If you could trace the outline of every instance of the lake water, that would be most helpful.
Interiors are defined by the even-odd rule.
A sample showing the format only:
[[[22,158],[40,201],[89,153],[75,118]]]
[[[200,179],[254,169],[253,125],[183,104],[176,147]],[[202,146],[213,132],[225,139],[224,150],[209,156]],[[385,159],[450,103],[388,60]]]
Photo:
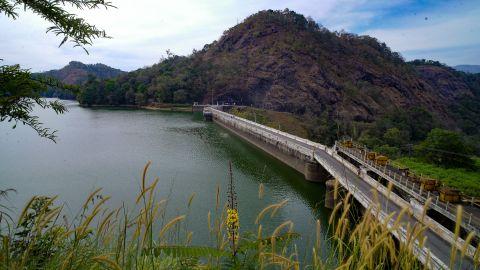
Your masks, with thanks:
[[[10,194],[7,202],[1,202],[20,211],[32,195],[59,195],[59,203],[65,203],[67,214],[74,215],[91,191],[103,186],[103,194],[112,196],[111,205],[119,206],[123,202],[132,206],[139,189],[142,169],[148,160],[153,161],[148,174],[151,180],[156,176],[160,178],[157,197],[169,198],[169,215],[188,213],[186,223],[193,232],[193,243],[200,244],[208,242],[207,227],[207,212],[214,209],[217,184],[221,187],[222,202],[226,202],[226,190],[228,178],[228,161],[232,162],[239,207],[241,230],[253,229],[256,215],[267,205],[288,199],[286,206],[272,219],[266,218],[264,222],[266,229],[270,230],[285,220],[293,220],[294,230],[302,235],[298,248],[310,250],[315,236],[315,220],[320,219],[325,229],[328,212],[324,207],[324,185],[306,182],[302,175],[223,129],[214,123],[203,121],[201,114],[139,110],[81,108],[77,103],[66,101],[69,111],[59,116],[50,111],[36,110],[35,113],[46,126],[58,130],[58,140],[56,144],[40,137],[30,128],[19,125],[16,129],[11,129],[11,125],[4,122],[0,124],[0,189],[13,188],[17,190],[16,194]],[[265,197],[258,199],[258,187],[261,182],[265,187]],[[187,211],[188,198],[195,192],[191,208]]]

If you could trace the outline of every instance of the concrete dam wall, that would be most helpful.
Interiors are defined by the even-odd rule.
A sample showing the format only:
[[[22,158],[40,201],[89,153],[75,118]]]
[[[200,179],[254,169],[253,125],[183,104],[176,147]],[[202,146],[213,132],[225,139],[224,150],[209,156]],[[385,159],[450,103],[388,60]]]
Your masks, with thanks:
[[[218,110],[211,110],[206,116],[206,120],[211,119],[221,126],[235,134],[241,138],[267,153],[291,167],[304,175],[306,180],[316,182],[324,182],[331,178],[329,174],[314,158],[314,147],[307,145],[301,146],[297,144],[293,144],[283,139],[279,136],[272,135],[271,128],[258,124],[254,122],[225,113]],[[282,132],[283,137],[288,133]],[[270,132],[266,132],[266,129],[271,129]],[[298,137],[299,140],[306,140]],[[276,130],[274,132],[280,132]],[[289,134],[289,136],[294,136]]]

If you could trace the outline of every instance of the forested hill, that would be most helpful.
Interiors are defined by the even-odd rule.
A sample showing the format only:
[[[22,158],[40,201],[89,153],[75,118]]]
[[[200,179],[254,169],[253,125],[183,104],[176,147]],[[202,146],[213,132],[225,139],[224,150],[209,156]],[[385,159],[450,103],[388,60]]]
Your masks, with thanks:
[[[338,122],[346,134],[357,133],[366,130],[382,132],[389,126],[402,124],[410,137],[425,137],[425,132],[416,128],[424,126],[427,131],[434,125],[440,125],[452,129],[461,129],[468,134],[478,134],[480,125],[480,76],[464,73],[432,61],[418,61],[406,63],[400,54],[391,51],[386,44],[368,36],[360,36],[344,32],[332,32],[313,21],[291,11],[259,11],[239,24],[225,31],[222,37],[187,57],[170,55],[158,64],[122,75],[115,79],[105,80],[90,80],[77,98],[84,104],[132,104],[141,105],[161,103],[211,102],[234,102],[273,110],[290,112],[303,118],[308,126],[311,137],[321,140],[334,137]]]
[[[47,76],[52,77],[61,81],[62,83],[72,85],[80,85],[86,82],[88,78],[88,75],[92,75],[100,79],[107,79],[116,77],[126,72],[100,63],[94,64],[86,64],[76,61],[70,61],[69,64],[62,68],[57,70],[52,70],[40,73],[39,74]]]
[[[33,74],[34,76],[38,75],[55,78],[64,84],[71,85],[82,85],[87,81],[89,76],[92,76],[98,79],[106,79],[113,78],[125,73],[125,72],[100,63],[94,64],[86,64],[76,61],[71,61],[68,65],[60,69],[56,70],[52,70],[40,73]],[[75,99],[75,96],[71,93],[50,87],[46,93],[44,93],[44,96],[49,97],[58,97],[68,99]]]

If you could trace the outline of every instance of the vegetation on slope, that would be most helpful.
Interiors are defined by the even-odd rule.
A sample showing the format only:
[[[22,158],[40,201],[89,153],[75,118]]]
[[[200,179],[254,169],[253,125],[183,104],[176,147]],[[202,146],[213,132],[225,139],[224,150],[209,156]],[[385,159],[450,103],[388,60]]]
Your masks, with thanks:
[[[190,56],[176,56],[170,53],[160,63],[122,75],[115,79],[89,81],[78,97],[80,102],[87,105],[100,104],[120,105],[125,104],[141,106],[158,103],[228,102],[275,111],[289,112],[302,119],[307,126],[310,138],[330,145],[339,135],[368,136],[372,133],[377,133],[378,121],[398,114],[415,120],[414,111],[421,111],[421,121],[429,117],[428,126],[432,126],[461,130],[470,136],[479,136],[480,75],[466,74],[431,61],[419,61],[406,63],[399,54],[390,50],[387,45],[371,37],[341,32],[332,32],[317,24],[312,20],[289,10],[280,11],[266,10],[248,17],[241,23],[227,30],[219,40],[206,45],[202,50],[193,52]],[[406,136],[412,142],[417,142],[425,138],[409,132]],[[420,123],[414,127],[420,128]]]
[[[329,220],[329,245],[332,250],[322,250],[321,226],[318,220],[316,226],[316,235],[311,236],[315,242],[312,247],[309,261],[300,261],[293,240],[298,235],[293,232],[293,223],[287,220],[271,232],[262,229],[262,220],[272,217],[285,205],[286,201],[267,206],[258,214],[255,223],[258,228],[256,232],[241,232],[240,238],[232,237],[231,230],[238,230],[238,220],[243,214],[231,215],[218,199],[220,190],[216,189],[217,205],[208,216],[209,224],[205,229],[211,235],[212,243],[201,246],[191,246],[192,233],[183,223],[187,216],[181,215],[168,219],[165,214],[168,203],[155,197],[158,179],[150,182],[145,179],[148,164],[144,171],[140,192],[135,203],[137,211],[129,214],[125,207],[107,209],[106,204],[110,197],[101,195],[101,189],[96,190],[87,198],[79,215],[72,220],[62,216],[64,209],[56,204],[56,198],[34,197],[26,206],[20,215],[18,222],[2,218],[0,254],[0,269],[134,269],[229,269],[298,269],[302,267],[310,269],[427,269],[428,265],[422,266],[412,253],[414,243],[422,243],[424,225],[407,226],[406,236],[409,242],[397,244],[391,233],[398,230],[403,216],[410,214],[405,208],[389,229],[386,222],[378,222],[374,215],[365,215],[355,224],[350,218],[351,194],[346,195],[333,211]],[[459,252],[453,247],[451,259],[462,262],[465,248]],[[259,188],[259,199],[264,197],[262,186]],[[479,262],[478,248],[474,261]],[[190,197],[187,206],[191,205],[194,197]],[[336,188],[334,196],[342,196]],[[234,191],[229,191],[229,197],[233,197]],[[161,223],[160,230],[154,229]],[[232,207],[229,201],[227,208]]]
[[[53,78],[66,85],[76,85],[78,86],[86,83],[90,79],[96,78],[101,79],[107,79],[116,77],[126,72],[99,63],[95,64],[85,64],[76,61],[72,61],[66,66],[57,70],[52,70],[40,73],[32,74],[36,77],[46,77]],[[41,94],[46,97],[57,97],[63,99],[76,99],[76,94],[72,91],[56,87],[48,87],[48,89]]]
[[[394,161],[394,163],[403,167],[407,167],[417,175],[421,175],[440,180],[443,185],[455,188],[470,196],[480,197],[480,158],[475,158],[475,169],[471,170],[464,168],[447,168],[425,162],[418,158],[412,157],[402,157]]]
[[[242,118],[257,122],[257,123],[271,127],[304,138],[308,137],[308,130],[305,125],[303,125],[299,117],[289,113],[272,111],[250,107],[246,107],[242,108],[233,108],[228,112]]]
[[[80,62],[76,61],[70,61],[69,64],[62,68],[57,70],[52,70],[40,73],[37,74],[55,78],[65,84],[76,85],[80,85],[86,82],[89,74],[100,79],[104,79],[113,78],[125,73],[124,71],[110,67],[106,65],[98,63],[96,64],[84,64]]]

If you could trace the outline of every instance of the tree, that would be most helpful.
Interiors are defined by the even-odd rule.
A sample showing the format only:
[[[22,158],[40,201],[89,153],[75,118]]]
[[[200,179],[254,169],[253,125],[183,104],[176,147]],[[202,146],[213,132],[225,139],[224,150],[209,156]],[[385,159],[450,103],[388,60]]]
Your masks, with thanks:
[[[31,114],[34,106],[39,106],[45,109],[52,109],[58,114],[64,113],[66,109],[59,101],[48,101],[42,98],[40,94],[46,90],[48,86],[63,87],[52,79],[40,78],[33,78],[28,69],[21,68],[19,65],[0,65],[0,121],[6,121],[13,122],[13,129],[19,122],[31,127],[41,136],[49,139],[55,142],[56,137],[55,132],[43,127],[37,116]],[[88,53],[85,46],[92,45],[93,40],[97,38],[109,38],[106,34],[104,30],[99,29],[94,25],[88,23],[82,18],[65,10],[69,5],[79,10],[88,9],[94,9],[102,7],[108,8],[113,6],[110,2],[103,0],[65,0],[61,1],[41,0],[0,0],[0,13],[14,20],[19,17],[17,10],[20,7],[25,10],[29,10],[53,24],[46,30],[62,38],[59,47],[68,41],[72,42],[75,47],[80,47]]]
[[[51,131],[47,128],[43,128],[37,116],[30,115],[35,104],[45,109],[49,108],[53,109],[56,113],[62,113],[67,110],[63,105],[56,101],[50,102],[40,97],[40,93],[46,90],[48,83],[37,80],[31,79],[31,73],[27,70],[21,69],[19,65],[13,65],[11,66],[0,66],[0,121],[14,122],[13,128],[15,128],[18,122],[31,127],[42,137],[55,140],[55,131]]]
[[[176,103],[185,103],[187,100],[187,91],[186,91],[183,89],[179,89],[173,93],[173,102]]]
[[[135,105],[137,105],[141,106],[146,104],[146,98],[144,94],[140,92],[136,92],[138,93],[135,93],[135,98],[134,96],[135,101]]]
[[[97,91],[99,84],[99,82],[96,77],[92,75],[88,75],[86,86],[78,93],[77,98],[80,103],[89,106],[99,103],[97,101],[98,95]]]
[[[459,133],[442,129],[436,128],[429,132],[426,139],[418,145],[415,148],[416,153],[423,159],[428,162],[447,167],[462,167],[471,168],[474,166],[474,162],[469,155],[473,152],[471,149],[466,143]]]
[[[383,136],[384,139],[387,144],[391,146],[400,147],[403,145],[407,144],[409,142],[409,138],[408,133],[399,129],[395,127],[387,129]]]

